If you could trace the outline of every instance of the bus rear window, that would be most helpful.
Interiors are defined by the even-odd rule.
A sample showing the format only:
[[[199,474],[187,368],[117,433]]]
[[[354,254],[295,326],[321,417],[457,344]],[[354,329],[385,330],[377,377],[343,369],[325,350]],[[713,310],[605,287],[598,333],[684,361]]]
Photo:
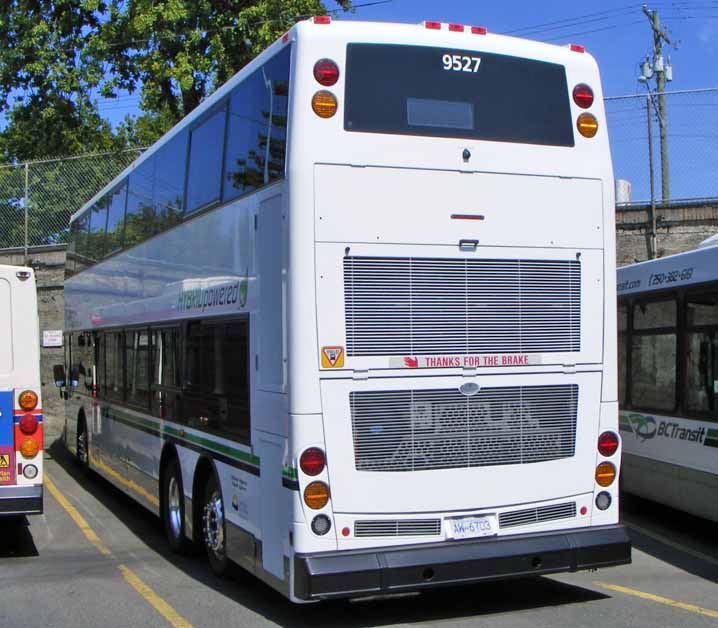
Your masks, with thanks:
[[[458,138],[557,146],[574,146],[574,138],[566,74],[562,65],[510,56],[463,50],[431,47],[367,44],[348,44],[347,60],[344,127],[347,131]]]

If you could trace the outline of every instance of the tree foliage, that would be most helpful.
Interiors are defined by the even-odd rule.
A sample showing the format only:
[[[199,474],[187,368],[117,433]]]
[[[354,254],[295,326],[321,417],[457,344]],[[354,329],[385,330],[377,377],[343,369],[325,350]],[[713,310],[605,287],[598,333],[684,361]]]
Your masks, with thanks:
[[[160,120],[162,130],[189,113],[207,96],[300,19],[327,12],[321,0],[175,0],[110,0],[109,18],[100,29],[101,35],[94,43],[95,55],[106,60],[110,67],[109,79],[103,85],[104,96],[111,96],[122,90],[141,92],[141,108],[150,115],[155,123]],[[340,0],[337,4],[346,9],[350,8],[351,0]]]

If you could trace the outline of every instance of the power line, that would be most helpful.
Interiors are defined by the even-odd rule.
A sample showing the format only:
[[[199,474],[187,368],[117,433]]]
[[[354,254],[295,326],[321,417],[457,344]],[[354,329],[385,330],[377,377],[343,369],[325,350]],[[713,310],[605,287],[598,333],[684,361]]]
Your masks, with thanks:
[[[563,24],[568,27],[580,24],[584,20],[588,18],[597,18],[601,16],[607,16],[602,19],[610,19],[624,14],[629,10],[631,11],[640,8],[641,5],[628,5],[618,8],[590,13],[569,18],[562,19],[524,27],[506,31],[502,34],[511,34],[524,33],[528,31],[534,31]]]

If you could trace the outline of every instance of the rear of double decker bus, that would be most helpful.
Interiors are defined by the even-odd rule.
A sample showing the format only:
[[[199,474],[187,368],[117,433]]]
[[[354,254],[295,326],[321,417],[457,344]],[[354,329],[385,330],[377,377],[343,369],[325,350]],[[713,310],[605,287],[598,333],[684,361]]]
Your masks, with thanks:
[[[43,513],[42,458],[43,438],[40,390],[38,323],[35,276],[32,268],[0,265],[0,516],[38,514]]]
[[[579,46],[561,47],[490,34],[480,27],[429,22],[419,25],[341,23],[321,18],[297,27],[289,150],[290,211],[288,329],[290,401],[290,456],[296,465],[292,571],[294,600],[398,593],[519,576],[613,566],[630,562],[630,544],[618,517],[620,442],[617,425],[614,215],[611,165],[599,73],[594,59]]]

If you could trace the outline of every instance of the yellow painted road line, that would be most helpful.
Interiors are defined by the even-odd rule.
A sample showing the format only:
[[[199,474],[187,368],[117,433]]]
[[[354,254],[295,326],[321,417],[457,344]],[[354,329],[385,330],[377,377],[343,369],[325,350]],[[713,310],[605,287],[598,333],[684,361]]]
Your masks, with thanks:
[[[678,601],[626,587],[621,586],[604,582],[596,581],[593,585],[606,589],[622,593],[631,596],[636,597],[672,607],[677,608],[700,615],[707,616],[713,618],[718,618],[718,611],[708,609],[695,605]]]
[[[714,565],[718,565],[718,559],[699,551],[677,542],[653,531],[633,523],[629,520],[623,520],[627,526],[652,539],[679,551],[687,554],[706,562]]]
[[[138,593],[161,615],[175,628],[192,628],[191,624],[186,620],[169,604],[164,600],[138,576],[124,564],[118,564],[117,567],[127,583]],[[111,550],[104,544],[79,512],[65,497],[50,478],[46,472],[44,478],[44,483],[52,495],[67,513],[87,538],[103,556],[113,557]]]
[[[97,548],[100,553],[106,556],[110,556],[111,552],[107,546],[103,543],[78,511],[64,496],[45,472],[44,483],[52,495],[64,509],[90,542]]]
[[[175,628],[192,628],[191,624],[180,615],[176,611],[137,576],[133,571],[123,564],[119,564],[118,568],[127,582],[159,613]]]

